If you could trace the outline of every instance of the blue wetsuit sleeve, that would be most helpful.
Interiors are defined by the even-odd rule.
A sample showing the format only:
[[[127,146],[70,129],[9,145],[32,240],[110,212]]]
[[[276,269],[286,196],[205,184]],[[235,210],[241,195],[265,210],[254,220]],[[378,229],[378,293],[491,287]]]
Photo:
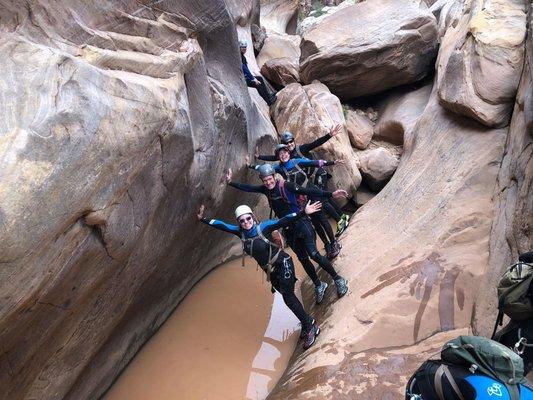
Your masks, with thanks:
[[[212,219],[202,218],[201,222],[202,222],[216,229],[226,232],[234,234],[238,236],[240,236],[240,231],[239,227],[224,222],[216,219]]]
[[[247,64],[243,62],[242,65],[242,69],[245,76],[245,79],[247,82],[251,82],[255,80],[255,76],[251,73]]]
[[[300,212],[296,213],[291,213],[280,219],[274,220],[268,220],[261,223],[261,230],[265,233],[270,233],[275,230],[286,226],[295,220],[305,215],[305,211],[301,210]]]
[[[242,191],[256,193],[264,193],[264,186],[262,185],[255,186],[242,183],[234,182],[233,181],[228,183],[228,185],[233,187]]]
[[[298,164],[301,167],[308,167],[313,166],[317,167],[330,166],[335,164],[335,161],[318,160],[314,160],[299,158],[300,159],[295,159],[294,162]]]

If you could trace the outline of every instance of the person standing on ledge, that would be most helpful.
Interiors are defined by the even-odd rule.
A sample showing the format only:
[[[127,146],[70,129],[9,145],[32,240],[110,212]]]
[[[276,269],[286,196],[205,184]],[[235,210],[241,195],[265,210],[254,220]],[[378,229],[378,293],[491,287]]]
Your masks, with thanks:
[[[275,94],[270,94],[267,87],[263,77],[253,75],[250,70],[245,55],[247,48],[247,43],[244,39],[239,41],[239,46],[241,54],[242,68],[246,82],[247,86],[250,87],[256,88],[261,97],[264,99],[268,106],[270,106],[276,102],[277,98]]]
[[[304,339],[303,348],[308,349],[315,341],[316,336],[320,333],[320,329],[314,323],[314,319],[307,314],[294,292],[296,279],[293,261],[291,257],[273,242],[272,232],[276,230],[287,226],[293,222],[320,210],[321,206],[319,202],[313,204],[309,201],[303,209],[297,213],[291,213],[278,220],[268,220],[261,223],[257,220],[250,207],[243,205],[236,208],[235,215],[239,226],[228,224],[216,219],[209,219],[204,217],[205,206],[201,205],[197,215],[198,220],[219,230],[233,234],[240,238],[243,243],[243,252],[253,257],[266,274],[273,287],[281,294],[286,305],[300,321],[302,326],[302,332],[300,336]]]

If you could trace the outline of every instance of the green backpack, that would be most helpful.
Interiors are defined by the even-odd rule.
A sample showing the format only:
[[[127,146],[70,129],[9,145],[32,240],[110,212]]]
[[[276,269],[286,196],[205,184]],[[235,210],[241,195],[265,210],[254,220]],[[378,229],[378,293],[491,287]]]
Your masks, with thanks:
[[[522,358],[507,347],[495,341],[486,338],[475,336],[459,336],[458,338],[448,341],[443,347],[441,353],[441,357],[443,361],[456,365],[468,368],[472,373],[479,372],[491,377],[504,383],[507,388],[512,399],[519,399],[520,395],[518,385],[524,381],[524,366]]]
[[[533,317],[533,303],[531,295],[530,287],[533,280],[533,265],[523,262],[519,262],[512,265],[501,278],[497,287],[498,297],[498,308],[499,312],[493,334],[493,338],[498,326],[502,325],[504,313],[513,320],[518,321],[528,319]]]

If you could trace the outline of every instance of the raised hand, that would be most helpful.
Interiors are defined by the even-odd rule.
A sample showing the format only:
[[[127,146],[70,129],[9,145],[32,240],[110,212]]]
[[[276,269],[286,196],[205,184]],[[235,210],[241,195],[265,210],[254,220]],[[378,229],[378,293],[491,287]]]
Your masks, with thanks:
[[[230,183],[232,178],[232,171],[230,167],[226,172],[225,177],[225,179],[226,183]]]
[[[311,203],[309,200],[305,207],[305,212],[307,215],[315,213],[321,210],[322,206],[322,203],[320,202]]]
[[[332,193],[332,197],[335,198],[347,198],[348,196],[348,192],[344,190],[338,189],[340,190],[336,190]]]
[[[202,204],[199,209],[197,214],[197,218],[198,220],[202,220],[204,216],[204,214],[205,206]]]
[[[255,147],[255,151],[254,155],[256,159],[258,159],[260,155],[258,146]]]
[[[250,159],[250,158],[247,154],[245,157],[245,162],[247,167],[250,167],[251,164]]]
[[[346,161],[343,159],[336,159],[338,160],[334,160],[334,163],[335,165],[340,164],[346,164]]]
[[[337,124],[331,127],[329,132],[330,136],[334,137],[338,135],[342,132],[342,126],[341,124]]]

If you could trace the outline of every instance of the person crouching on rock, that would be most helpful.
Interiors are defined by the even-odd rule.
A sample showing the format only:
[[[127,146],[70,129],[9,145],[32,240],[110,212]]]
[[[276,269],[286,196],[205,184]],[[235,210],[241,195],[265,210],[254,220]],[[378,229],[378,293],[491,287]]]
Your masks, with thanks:
[[[315,341],[316,336],[320,333],[320,329],[314,323],[314,319],[308,315],[294,292],[296,279],[293,261],[291,257],[273,242],[272,234],[275,230],[285,227],[294,221],[321,210],[321,202],[312,203],[308,202],[302,211],[290,214],[281,219],[259,222],[255,217],[250,207],[243,205],[236,208],[235,215],[239,225],[232,225],[216,219],[209,219],[204,217],[205,206],[201,205],[197,215],[198,220],[219,230],[233,234],[240,238],[243,243],[243,252],[253,257],[266,274],[273,287],[280,292],[287,307],[294,313],[301,323],[302,327],[303,348],[308,349]]]
[[[277,98],[275,94],[270,94],[266,86],[264,79],[260,76],[256,76],[252,74],[249,68],[245,55],[247,48],[247,43],[244,39],[239,41],[239,46],[241,54],[242,68],[246,82],[247,86],[256,88],[261,97],[265,100],[269,107],[276,102]]]

